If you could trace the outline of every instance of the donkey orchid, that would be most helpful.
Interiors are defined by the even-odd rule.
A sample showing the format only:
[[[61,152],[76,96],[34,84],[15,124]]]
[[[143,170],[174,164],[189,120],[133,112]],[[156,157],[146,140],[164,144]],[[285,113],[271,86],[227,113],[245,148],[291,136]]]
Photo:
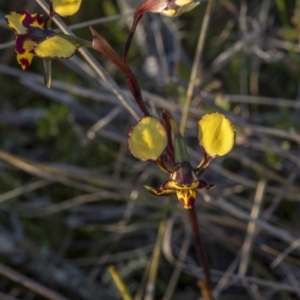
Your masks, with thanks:
[[[159,13],[165,16],[172,17],[178,16],[183,13],[191,10],[200,4],[200,0],[146,0],[137,8],[134,14],[134,18],[130,32],[126,43],[123,57],[125,61],[127,61],[130,45],[134,35],[137,25],[139,21],[145,12]]]
[[[60,14],[63,16],[69,15],[75,13],[79,8],[81,1],[77,0],[72,1],[62,0],[53,0],[50,4],[50,17],[45,27],[44,16],[36,13],[32,14],[26,11],[12,12],[6,15],[6,20],[9,27],[14,30],[16,37],[15,50],[17,54],[17,60],[23,70],[27,69],[30,65],[34,56],[40,57],[44,59],[45,73],[45,81],[48,87],[50,86],[51,76],[51,70],[50,59],[55,58],[69,58],[75,53],[76,49],[86,44],[80,39],[75,37],[62,34],[58,34],[51,30],[51,23],[52,19],[55,14]]]
[[[196,197],[196,189],[211,189],[215,185],[207,183],[199,177],[204,170],[215,157],[223,155],[230,151],[234,143],[234,130],[230,122],[221,113],[213,113],[205,115],[199,122],[198,127],[199,137],[199,141],[204,153],[203,159],[199,166],[195,168],[190,164],[186,146],[182,137],[175,119],[168,112],[164,110],[162,116],[161,128],[158,130],[157,118],[147,117],[141,119],[131,130],[129,134],[129,148],[132,154],[141,160],[148,160],[153,161],[165,172],[170,174],[170,179],[163,183],[158,189],[147,186],[144,186],[153,194],[159,196],[172,194],[176,193],[179,201],[185,209],[191,209],[194,205]],[[165,129],[165,134],[160,133]],[[164,149],[162,145],[166,145]],[[154,127],[152,123],[156,124]]]
[[[16,37],[15,50],[17,54],[17,59],[23,70],[27,69],[31,63],[34,55],[35,55],[34,50],[36,44],[44,38],[45,39],[50,36],[53,35],[53,31],[48,31],[43,29],[44,25],[44,20],[42,14],[30,14],[26,11],[22,11],[18,12],[12,12],[5,16],[9,27],[15,31]]]
[[[109,59],[122,71],[126,78],[129,86],[134,97],[141,110],[145,115],[137,124],[133,126],[129,134],[128,141],[130,152],[137,158],[144,161],[151,161],[157,164],[160,169],[170,175],[170,179],[163,183],[158,189],[147,186],[145,186],[149,191],[155,195],[159,196],[171,194],[177,194],[178,200],[185,209],[191,209],[194,205],[196,197],[196,189],[209,189],[215,186],[207,183],[199,177],[213,159],[226,154],[232,149],[235,138],[235,132],[233,127],[229,120],[223,115],[219,113],[211,113],[203,116],[198,123],[198,140],[203,152],[203,158],[199,165],[195,168],[190,164],[187,149],[175,119],[164,109],[161,120],[151,116],[147,108],[144,103],[138,83],[126,62],[121,58],[104,38],[93,29],[91,28],[93,39],[93,48],[103,54]]]

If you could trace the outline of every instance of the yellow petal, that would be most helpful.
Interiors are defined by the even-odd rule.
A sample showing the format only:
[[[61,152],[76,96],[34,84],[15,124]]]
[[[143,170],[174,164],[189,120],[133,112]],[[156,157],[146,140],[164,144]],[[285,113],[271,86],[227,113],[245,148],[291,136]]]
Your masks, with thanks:
[[[177,10],[173,9],[164,9],[161,13],[162,15],[170,17],[173,17],[177,15]]]
[[[194,1],[188,0],[176,0],[174,1],[176,5],[181,6],[183,6],[191,3]]]
[[[185,12],[187,12],[191,10],[201,3],[199,2],[201,1],[185,0],[171,0],[168,4],[166,8],[164,8],[161,12],[161,14],[166,16],[173,17],[178,16]]]
[[[79,9],[81,4],[81,0],[52,0],[53,10],[58,14],[61,16],[67,16],[75,14]]]
[[[32,53],[26,52],[22,54],[17,54],[17,58],[18,62],[21,66],[23,70],[27,69],[31,63],[32,60],[34,55]]]
[[[37,43],[28,38],[27,37],[24,41],[22,47],[23,45],[22,49],[23,48],[25,52],[32,52],[33,54],[33,51],[32,51],[34,48],[36,44]]]
[[[43,29],[44,28],[44,24],[43,17],[41,14],[34,13],[36,14],[31,14],[30,17],[31,15],[30,25],[29,23],[30,27],[35,27]]]
[[[22,23],[25,18],[25,14],[23,14],[15,12],[11,12],[10,14],[6,15],[6,19],[9,27],[13,29],[18,34],[24,34],[27,32],[27,28],[25,27],[24,27],[23,23]]]
[[[26,34],[28,29],[28,28],[33,27],[43,28],[44,24],[42,15],[38,14],[30,14],[26,11],[22,11],[24,12],[11,12],[10,14],[6,15],[6,19],[9,27],[13,29],[17,34]]]
[[[229,120],[225,118],[225,116],[221,114],[216,112],[216,113],[207,114],[200,119],[198,123],[198,137],[200,144],[204,149],[207,154],[212,157],[225,155],[227,153],[231,150],[234,144],[235,137],[235,133],[234,128]]]
[[[35,49],[34,50],[36,55],[42,58],[68,58],[72,56],[75,52],[77,48],[70,42],[63,38],[59,36],[53,36],[49,38],[36,45]]]
[[[196,194],[195,190],[190,190],[184,189],[186,190],[177,190],[177,196],[179,201],[185,209],[192,209],[193,205],[194,206],[196,198]]]
[[[34,49],[35,44],[36,43],[29,39],[26,39],[23,44],[21,48],[25,51],[20,53],[17,53],[17,58],[18,62],[21,66],[23,70],[27,69],[31,63],[32,60],[34,55],[32,50]]]
[[[131,129],[128,140],[129,144],[129,148],[132,154],[136,157],[141,160],[157,160],[167,146],[167,135],[165,130],[163,126],[159,120],[153,117],[144,117]]]

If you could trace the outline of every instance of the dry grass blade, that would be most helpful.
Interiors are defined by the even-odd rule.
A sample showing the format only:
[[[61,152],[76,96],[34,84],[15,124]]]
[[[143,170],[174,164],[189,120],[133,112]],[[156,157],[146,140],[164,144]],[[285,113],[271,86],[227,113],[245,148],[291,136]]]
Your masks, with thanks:
[[[144,299],[146,300],[150,300],[155,299],[155,288],[156,284],[155,284],[159,267],[160,262],[162,245],[165,232],[166,228],[166,218],[165,218],[160,222],[156,243],[153,252],[149,270],[149,277],[146,286]]]
[[[132,300],[132,298],[124,282],[118,273],[115,267],[111,265],[111,266],[108,267],[108,271],[113,279],[115,284],[117,287],[119,291],[121,296],[122,296],[123,300]]]
[[[182,271],[182,264],[186,258],[191,241],[191,239],[190,234],[186,234],[186,238],[184,240],[180,249],[179,255],[177,259],[176,264],[169,282],[162,300],[168,300],[172,299],[173,295],[175,292],[176,287],[178,283],[179,277]]]
[[[24,194],[46,186],[50,184],[50,182],[44,180],[40,180],[33,183],[23,186],[17,188],[8,192],[4,193],[0,195],[0,203],[2,203],[11,199],[15,197],[17,197]]]
[[[68,300],[68,298],[64,297],[50,289],[27,277],[2,264],[0,262],[0,274],[5,277],[9,278],[9,279],[14,281],[35,292],[41,296],[45,297],[46,299],[55,300]]]
[[[259,217],[261,209],[263,198],[264,200],[265,189],[266,185],[266,181],[260,181],[257,187],[257,188],[252,209],[250,214],[252,221],[249,222],[247,230],[247,235],[244,242],[242,249],[241,256],[241,260],[238,273],[243,277],[247,272],[247,271],[251,257],[251,252],[256,231],[256,227],[255,220]]]
[[[140,119],[134,109],[131,107],[123,96],[118,86],[98,62],[89,52],[87,49],[82,48],[78,50],[84,58],[89,64],[101,79],[110,87],[111,91],[113,91],[122,104],[132,115],[136,120]],[[72,33],[64,23],[58,17],[54,19],[55,22],[62,31],[63,33],[68,34],[72,34]],[[36,0],[37,3],[42,7],[44,11],[48,12],[48,7],[45,1],[43,0]]]
[[[188,87],[182,116],[181,121],[180,127],[180,131],[184,136],[184,132],[186,127],[190,105],[193,95],[193,93],[197,78],[199,69],[199,64],[200,64],[205,41],[211,16],[214,2],[214,0],[209,0],[207,4],[207,6],[205,14],[202,23],[201,29],[199,34],[197,47],[196,50],[195,57],[191,74]]]

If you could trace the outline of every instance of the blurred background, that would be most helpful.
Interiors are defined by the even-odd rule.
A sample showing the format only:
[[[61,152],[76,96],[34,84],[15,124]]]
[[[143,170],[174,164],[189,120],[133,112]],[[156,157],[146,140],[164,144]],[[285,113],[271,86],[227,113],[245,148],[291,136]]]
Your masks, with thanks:
[[[27,71],[22,71],[16,60],[14,49],[15,34],[7,26],[4,17],[9,11],[22,10],[46,14],[41,5],[47,3],[41,0],[0,0],[0,269],[0,300],[71,299],[85,300],[122,299],[106,269],[114,264],[135,300],[142,299],[201,299],[197,281],[203,277],[197,265],[187,212],[179,204],[175,196],[158,198],[149,194],[142,185],[158,187],[169,178],[153,164],[139,161],[128,152],[127,135],[131,127],[141,115],[129,91],[122,73],[111,63],[96,52],[83,50],[70,59],[52,60],[53,73],[51,90],[43,84],[43,61],[36,57]],[[144,98],[152,114],[158,117],[165,107],[180,122],[193,65],[197,73],[185,133],[192,164],[196,167],[202,157],[197,138],[197,123],[203,114],[214,111],[222,112],[234,123],[237,135],[235,148],[226,156],[215,160],[202,176],[207,182],[216,184],[216,188],[208,192],[200,191],[196,203],[199,224],[210,264],[216,299],[300,299],[300,204],[300,79],[300,0],[216,0],[198,68],[194,57],[200,57],[197,47],[207,3],[203,3],[190,12],[173,19],[147,13],[140,22],[129,53],[129,63],[140,84]],[[117,52],[121,55],[132,21],[133,12],[141,0],[83,0],[80,11],[74,16],[56,20],[60,26],[87,40],[92,40],[87,26],[91,25],[109,41]]]

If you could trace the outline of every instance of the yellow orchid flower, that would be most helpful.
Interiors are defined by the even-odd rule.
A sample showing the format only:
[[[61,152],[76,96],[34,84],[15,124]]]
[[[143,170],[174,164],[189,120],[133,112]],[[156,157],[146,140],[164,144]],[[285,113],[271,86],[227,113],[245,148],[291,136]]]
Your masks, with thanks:
[[[79,47],[84,46],[91,47],[91,43],[88,42],[74,36],[55,33],[51,28],[51,20],[55,14],[60,14],[63,16],[74,14],[78,10],[82,0],[52,0],[50,7],[50,16],[45,29],[45,27],[43,15],[35,13],[31,14],[26,11],[12,12],[6,15],[6,20],[9,27],[14,30],[16,37],[15,50],[17,54],[17,60],[23,70],[27,69],[30,65],[34,56],[40,57],[44,59],[44,72],[45,82],[48,87],[50,87],[51,77],[51,59],[56,58],[68,58],[72,56]]]
[[[203,151],[203,158],[198,167],[194,168],[189,161],[188,154],[185,143],[175,120],[166,110],[163,111],[161,120],[151,116],[142,97],[141,91],[134,75],[126,62],[118,55],[105,38],[98,33],[92,28],[90,28],[93,36],[93,48],[104,55],[122,71],[126,78],[127,82],[136,101],[144,115],[137,124],[133,126],[129,133],[128,139],[129,149],[134,156],[143,161],[149,161],[153,162],[163,171],[170,175],[170,179],[163,183],[158,189],[147,186],[144,187],[155,195],[160,196],[172,194],[176,194],[179,201],[185,209],[192,209],[195,203],[196,195],[196,189],[210,189],[215,186],[212,184],[207,184],[204,180],[200,179],[201,174],[214,158],[224,155],[230,151],[234,145],[235,135],[234,129],[230,121],[223,115],[217,112],[205,115],[198,121],[198,135],[199,143]]]
[[[15,31],[16,37],[15,50],[17,54],[17,59],[23,70],[27,69],[31,63],[34,55],[34,50],[37,40],[51,36],[52,33],[49,31],[44,31],[44,20],[42,14],[31,14],[26,11],[22,11],[18,12],[12,12],[5,16],[9,27]]]

